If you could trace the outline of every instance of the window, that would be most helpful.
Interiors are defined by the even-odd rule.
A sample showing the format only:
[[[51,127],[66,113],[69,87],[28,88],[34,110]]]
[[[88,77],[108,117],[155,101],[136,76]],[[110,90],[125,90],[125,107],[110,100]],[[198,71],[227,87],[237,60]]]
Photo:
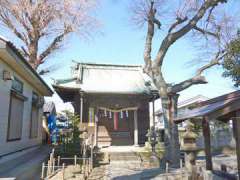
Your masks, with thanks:
[[[17,78],[15,76],[12,82],[12,90],[13,90],[21,94],[23,93],[23,82],[22,82]]]
[[[90,106],[89,111],[89,125],[94,125],[94,117],[95,119],[94,112],[94,108],[91,108]]]
[[[35,138],[38,136],[38,132],[39,116],[39,110],[37,105],[38,103],[39,96],[35,93],[33,91],[32,98],[32,104],[31,115],[30,130],[30,138]]]
[[[24,106],[24,102],[25,98],[22,96],[13,91],[12,90],[10,97],[9,113],[8,128],[7,140],[10,141],[19,140],[21,139],[22,131],[23,112]]]

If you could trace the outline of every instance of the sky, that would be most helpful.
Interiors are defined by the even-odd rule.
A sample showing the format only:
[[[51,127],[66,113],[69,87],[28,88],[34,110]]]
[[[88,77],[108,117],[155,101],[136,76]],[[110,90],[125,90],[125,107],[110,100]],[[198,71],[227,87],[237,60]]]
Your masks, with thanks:
[[[105,63],[118,64],[138,64],[143,65],[143,54],[146,32],[146,28],[137,28],[130,23],[129,18],[130,15],[127,0],[102,0],[102,3],[98,9],[97,16],[102,25],[100,28],[98,33],[92,35],[88,40],[80,38],[73,34],[65,43],[63,49],[48,59],[46,66],[52,65],[56,65],[57,70],[43,77],[50,86],[53,82],[53,79],[62,79],[70,77],[70,67],[73,65],[72,60],[80,62]],[[195,71],[198,66],[189,66],[188,62],[194,59],[199,55],[189,39],[178,41],[171,49],[170,49],[166,56],[163,68],[165,78],[170,83],[176,83],[193,76]],[[231,80],[222,77],[222,71],[221,66],[217,68],[213,68],[204,73],[206,76],[209,83],[204,85],[199,85],[193,86],[186,90],[180,93],[180,101],[200,94],[211,98],[236,90]],[[68,105],[64,105],[59,97],[55,94],[52,99],[56,104],[58,112],[70,106]],[[156,32],[156,38],[154,42],[153,56],[160,44],[161,40],[161,31]],[[160,105],[156,105],[157,109]]]

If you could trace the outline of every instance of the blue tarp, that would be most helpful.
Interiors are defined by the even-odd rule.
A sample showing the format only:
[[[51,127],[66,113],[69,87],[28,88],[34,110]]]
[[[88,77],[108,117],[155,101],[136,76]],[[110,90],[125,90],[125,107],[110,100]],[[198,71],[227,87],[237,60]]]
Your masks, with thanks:
[[[56,143],[57,141],[57,136],[58,130],[56,124],[56,116],[54,115],[49,115],[48,118],[48,126],[50,133],[50,137],[51,143]]]

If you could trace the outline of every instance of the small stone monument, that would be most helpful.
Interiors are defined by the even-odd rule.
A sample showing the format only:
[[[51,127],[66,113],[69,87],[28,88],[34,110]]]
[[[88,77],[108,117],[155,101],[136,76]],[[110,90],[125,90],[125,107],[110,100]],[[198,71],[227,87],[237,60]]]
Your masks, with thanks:
[[[196,153],[198,149],[197,148],[196,142],[197,134],[193,132],[193,125],[189,120],[186,127],[186,131],[183,135],[183,145],[181,149],[185,152],[185,167],[186,167],[188,171],[192,172],[194,168],[196,159]]]

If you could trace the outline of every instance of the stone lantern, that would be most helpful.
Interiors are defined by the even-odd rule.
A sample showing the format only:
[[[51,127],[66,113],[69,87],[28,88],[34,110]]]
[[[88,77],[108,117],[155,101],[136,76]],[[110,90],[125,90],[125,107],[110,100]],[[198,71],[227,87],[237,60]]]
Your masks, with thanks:
[[[198,149],[197,148],[196,142],[197,134],[193,132],[193,124],[190,122],[189,121],[186,128],[186,132],[183,135],[183,144],[181,149],[185,152],[185,167],[191,172],[192,172],[195,165],[196,157],[196,153]]]
[[[82,154],[85,159],[86,155],[86,154],[88,142],[87,142],[89,135],[86,127],[84,127],[82,131],[82,135],[81,133],[79,136],[82,140]]]
[[[154,127],[152,126],[148,132],[146,136],[147,136],[148,140],[148,141],[150,144],[152,149],[152,153],[155,153],[155,147],[157,143],[157,134]]]
[[[149,166],[154,167],[159,167],[160,163],[159,165],[159,159],[156,153],[155,147],[157,143],[157,134],[153,125],[148,132],[146,136],[148,137],[148,142],[151,146],[152,151],[151,154],[149,161],[150,165],[149,163]]]

